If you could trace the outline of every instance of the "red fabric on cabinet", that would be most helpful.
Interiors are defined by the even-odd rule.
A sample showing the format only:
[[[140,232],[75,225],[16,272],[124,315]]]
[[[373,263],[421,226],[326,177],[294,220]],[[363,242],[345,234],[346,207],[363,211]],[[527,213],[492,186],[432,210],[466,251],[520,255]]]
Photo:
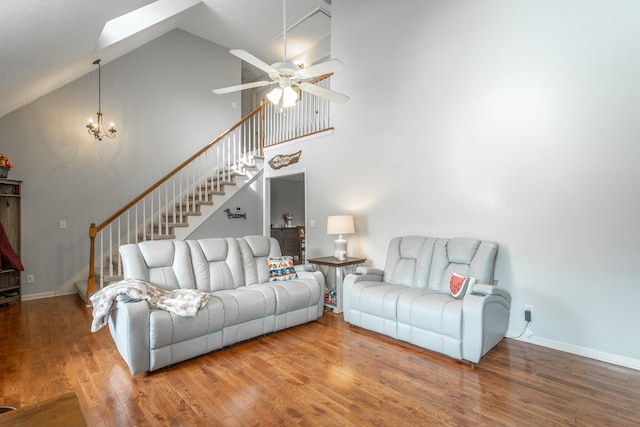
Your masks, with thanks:
[[[15,252],[11,246],[2,224],[0,224],[0,253],[2,264],[2,269],[15,269],[19,271],[24,271],[24,268],[19,257]]]

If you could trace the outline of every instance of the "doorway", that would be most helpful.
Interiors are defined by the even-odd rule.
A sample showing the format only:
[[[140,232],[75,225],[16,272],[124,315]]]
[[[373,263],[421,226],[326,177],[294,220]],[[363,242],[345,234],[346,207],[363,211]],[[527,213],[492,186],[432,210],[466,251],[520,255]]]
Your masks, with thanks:
[[[264,225],[265,235],[273,237],[278,240],[283,255],[292,256],[295,264],[305,263],[306,259],[305,249],[306,245],[306,213],[307,207],[306,192],[306,171],[299,171],[271,176],[265,179],[265,194],[264,213],[265,221]]]

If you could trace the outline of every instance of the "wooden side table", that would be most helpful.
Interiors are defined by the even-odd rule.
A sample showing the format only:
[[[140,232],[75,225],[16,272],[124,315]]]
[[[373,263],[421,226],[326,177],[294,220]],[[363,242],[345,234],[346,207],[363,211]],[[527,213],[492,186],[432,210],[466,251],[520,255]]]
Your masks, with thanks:
[[[343,313],[343,308],[342,293],[344,274],[344,268],[349,266],[354,267],[365,262],[366,258],[349,257],[345,260],[339,260],[332,256],[309,259],[308,262],[315,265],[328,267],[328,270],[334,268],[335,280],[336,300],[335,304],[325,302],[325,306],[333,308],[334,313]],[[330,292],[332,288],[328,288],[325,292]]]

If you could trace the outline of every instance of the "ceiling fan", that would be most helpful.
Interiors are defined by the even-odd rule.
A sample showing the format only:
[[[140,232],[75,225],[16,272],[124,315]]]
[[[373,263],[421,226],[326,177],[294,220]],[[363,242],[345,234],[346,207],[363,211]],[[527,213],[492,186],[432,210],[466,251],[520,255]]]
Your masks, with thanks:
[[[295,105],[299,95],[293,87],[297,87],[302,91],[342,104],[349,100],[348,96],[321,87],[309,82],[313,78],[338,71],[344,69],[344,64],[335,58],[306,68],[301,68],[295,64],[286,61],[286,29],[285,0],[283,0],[283,61],[269,65],[246,51],[237,49],[230,50],[231,54],[260,69],[267,73],[271,80],[260,81],[232,86],[213,90],[215,94],[225,94],[237,91],[277,84],[279,85],[268,93],[267,97],[272,103],[286,108]]]

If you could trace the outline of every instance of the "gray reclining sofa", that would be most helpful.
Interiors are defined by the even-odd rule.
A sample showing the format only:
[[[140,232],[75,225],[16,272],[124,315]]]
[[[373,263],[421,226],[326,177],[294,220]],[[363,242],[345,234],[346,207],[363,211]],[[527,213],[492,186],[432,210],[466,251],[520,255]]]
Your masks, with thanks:
[[[263,236],[247,236],[243,238],[215,238],[199,240],[163,240],[124,245],[120,247],[125,279],[137,279],[166,290],[182,288],[199,290],[210,294],[208,304],[193,317],[182,317],[167,311],[149,308],[147,301],[120,299],[114,302],[109,318],[109,328],[119,351],[132,373],[151,371],[245,340],[315,320],[322,315],[324,279],[320,272],[298,271],[298,279],[274,282],[270,280],[267,258],[281,256],[280,247],[275,239]]]

